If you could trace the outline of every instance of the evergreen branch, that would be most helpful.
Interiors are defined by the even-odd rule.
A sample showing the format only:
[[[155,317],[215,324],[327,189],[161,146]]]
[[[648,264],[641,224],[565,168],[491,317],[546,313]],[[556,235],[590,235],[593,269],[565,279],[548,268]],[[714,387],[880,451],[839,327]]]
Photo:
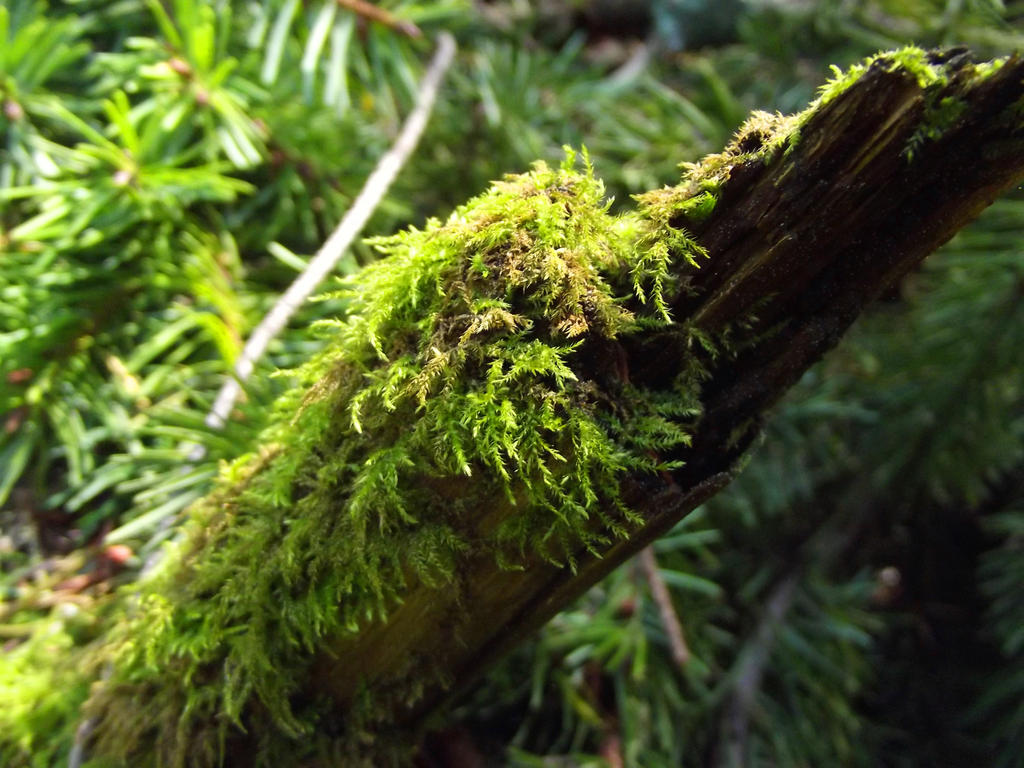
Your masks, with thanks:
[[[302,273],[285,292],[252,333],[235,366],[235,377],[227,379],[219,391],[205,422],[210,426],[217,429],[224,425],[247,380],[269,344],[281,331],[295,312],[330,272],[363,228],[416,146],[432,110],[441,83],[454,57],[456,46],[453,36],[446,32],[439,35],[437,49],[421,82],[414,107],[394,144],[381,159],[350,208],[336,228]],[[205,452],[200,446],[190,457],[193,461],[199,460]]]

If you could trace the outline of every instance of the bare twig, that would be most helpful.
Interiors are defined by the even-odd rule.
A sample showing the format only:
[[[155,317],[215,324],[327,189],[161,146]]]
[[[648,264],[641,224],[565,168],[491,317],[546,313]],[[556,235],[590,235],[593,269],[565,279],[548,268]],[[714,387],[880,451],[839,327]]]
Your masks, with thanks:
[[[279,299],[250,335],[235,366],[234,376],[227,379],[221,387],[205,420],[207,426],[218,429],[224,426],[243,388],[269,344],[283,329],[294,313],[331,271],[361,231],[415,148],[430,116],[441,83],[454,57],[456,47],[454,39],[448,32],[439,34],[437,48],[419,87],[414,107],[405,121],[395,142],[381,158],[346,214],[304,270]],[[205,446],[194,444],[185,449],[190,463],[201,461],[206,453]],[[107,541],[115,541],[126,532],[122,530],[137,522],[133,521],[109,533]],[[146,562],[144,573],[150,570],[162,559],[159,549]],[[174,516],[167,516],[160,524],[166,527],[171,524]]]
[[[218,428],[224,425],[242,389],[242,385],[251,375],[257,362],[263,355],[270,341],[278,335],[295,312],[329,273],[360,232],[414,149],[430,115],[439,87],[455,53],[455,40],[448,32],[442,32],[438,39],[437,49],[421,82],[414,109],[407,118],[395,143],[380,160],[348,212],[302,273],[285,292],[252,333],[235,366],[235,376],[224,382],[206,419],[207,426]],[[198,460],[204,453],[193,451],[192,460]]]
[[[607,763],[610,768],[623,768],[624,764],[622,739],[617,727],[605,734],[600,745],[600,755]]]
[[[335,0],[338,5],[351,11],[369,20],[386,26],[411,38],[419,38],[422,34],[421,30],[411,21],[400,19],[390,12],[365,0]]]
[[[72,748],[69,754],[68,764],[68,768],[80,768],[87,758],[86,746],[96,726],[96,718],[89,718],[79,723],[77,727]]]
[[[687,665],[690,659],[690,652],[684,636],[683,628],[673,604],[668,588],[660,574],[657,560],[652,546],[648,546],[640,553],[639,560],[648,582],[652,596],[658,608],[661,620],[667,636],[672,656],[676,664],[681,667]]]
[[[717,764],[721,768],[740,768],[747,764],[748,738],[751,714],[763,679],[765,669],[772,655],[779,627],[790,609],[795,598],[799,579],[799,571],[793,571],[776,585],[769,596],[761,619],[741,655],[732,679],[732,692],[723,710],[722,725],[722,743]]]
[[[613,72],[608,78],[608,82],[615,86],[623,86],[631,84],[639,78],[649,66],[653,55],[651,43],[645,42],[634,48],[634,49],[626,61]]]
[[[77,727],[71,749],[68,758],[68,768],[80,768],[89,757],[88,750],[88,744],[98,723],[98,717],[89,717],[80,721]],[[106,664],[100,680],[107,681],[111,676],[114,668],[112,664]]]

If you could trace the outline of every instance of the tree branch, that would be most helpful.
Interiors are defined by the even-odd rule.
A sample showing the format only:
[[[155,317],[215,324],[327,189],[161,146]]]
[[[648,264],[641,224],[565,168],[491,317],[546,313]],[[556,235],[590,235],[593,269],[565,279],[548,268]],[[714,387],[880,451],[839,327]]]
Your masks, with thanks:
[[[697,328],[706,335],[729,331],[736,354],[708,361],[709,375],[700,392],[703,410],[691,447],[661,458],[684,462],[671,478],[636,476],[623,480],[627,503],[643,515],[644,526],[597,555],[581,550],[575,573],[534,558],[520,571],[495,571],[492,562],[469,556],[464,571],[465,591],[449,597],[423,585],[414,586],[387,619],[333,645],[317,666],[316,685],[343,703],[352,701],[361,685],[399,685],[401,661],[413,652],[431,659],[462,685],[618,565],[641,550],[728,482],[732,469],[758,433],[762,414],[836,342],[868,302],[945,241],[1024,175],[1024,136],[1019,115],[1024,94],[1024,63],[1017,57],[981,78],[966,55],[930,54],[946,81],[923,86],[917,75],[890,58],[878,58],[848,87],[795,121],[775,150],[760,155],[764,143],[778,140],[779,119],[766,116],[751,122],[726,154],[704,162],[706,167],[721,166],[717,206],[708,218],[682,217],[673,224],[692,233],[709,254],[704,267],[683,270],[684,287],[672,305],[676,326],[660,333],[630,335],[621,342],[632,384],[666,388],[694,353],[691,336],[678,330]],[[428,686],[414,706],[397,705],[392,717],[407,725],[420,722],[449,698],[451,687]],[[959,117],[922,144],[917,139],[929,127],[929,105],[955,99],[964,105]],[[464,617],[451,626],[452,615]]]
[[[153,740],[171,755],[222,746],[226,725],[203,722],[184,738],[182,675],[211,692],[203,704],[247,727],[230,731],[227,760],[240,766],[272,746],[294,748],[292,707],[311,702],[328,739],[335,729],[378,765],[409,741],[462,688],[550,617],[728,483],[769,407],[836,342],[865,305],[1024,176],[1024,61],[974,65],[963,52],[932,53],[909,49],[881,56],[835,80],[808,111],[793,118],[756,114],[723,154],[704,159],[677,188],[650,192],[628,231],[653,232],[656,242],[630,241],[655,283],[675,286],[674,293],[655,296],[674,317],[613,329],[624,305],[643,315],[640,285],[622,290],[594,280],[604,247],[611,253],[623,228],[614,228],[585,255],[560,246],[568,237],[608,225],[580,195],[591,179],[563,172],[566,184],[536,181],[547,171],[505,182],[476,209],[460,208],[448,223],[411,235],[391,272],[371,267],[367,285],[378,294],[346,332],[361,345],[323,369],[295,415],[320,425],[318,443],[303,434],[252,461],[193,514],[192,544],[159,602],[173,611],[155,614],[152,643],[159,646],[168,625],[188,635],[199,657],[187,657],[172,643],[163,664],[112,681],[89,702],[103,748],[132,755]],[[563,507],[526,504],[538,483],[550,483],[563,495],[590,481],[577,455],[609,442],[587,442],[567,425],[602,409],[611,424],[651,392],[672,403],[682,398],[680,381],[699,399],[684,439],[671,439],[626,471],[616,463],[615,492]],[[517,470],[513,461],[531,435],[495,436],[484,450],[503,440],[508,459],[466,458],[463,445],[493,426],[493,413],[466,413],[486,383],[503,386],[516,375],[533,384],[514,402],[528,410],[552,377],[562,382],[560,405],[537,409],[545,459]],[[541,528],[540,545],[521,538],[513,568],[502,567],[500,530],[570,513],[580,515],[559,564],[546,547],[559,522]],[[424,420],[433,396],[452,399],[461,412],[446,413],[448,430]],[[503,342],[555,357],[522,364],[498,356]],[[559,239],[539,265],[527,260],[534,239],[552,230]],[[139,725],[131,719],[138,701],[159,712],[165,723]],[[508,400],[495,404],[507,434],[522,416]],[[386,496],[361,517],[349,502],[374,491]],[[194,618],[215,600],[220,614],[198,633]],[[371,396],[381,402],[366,432],[358,419]],[[442,456],[418,465],[407,446]],[[264,602],[250,608],[251,582],[262,584]],[[509,211],[544,211],[545,219],[514,219]],[[492,476],[510,466],[516,474],[505,487]],[[791,597],[781,589],[773,612],[782,613]],[[289,656],[287,685],[273,675]],[[447,271],[400,271],[425,262]],[[253,652],[275,655],[248,667]],[[269,475],[261,495],[246,491]],[[268,616],[265,602],[288,607]],[[174,598],[193,600],[174,614]],[[455,373],[437,383],[446,363]],[[413,315],[395,320],[396,305]],[[278,544],[303,541],[299,552]],[[746,675],[756,684],[758,663]]]

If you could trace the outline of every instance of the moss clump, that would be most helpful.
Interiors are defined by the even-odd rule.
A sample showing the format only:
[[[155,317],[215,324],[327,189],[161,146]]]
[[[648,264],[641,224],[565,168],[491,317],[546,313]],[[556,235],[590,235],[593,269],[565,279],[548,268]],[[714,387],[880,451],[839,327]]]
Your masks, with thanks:
[[[925,111],[918,128],[909,139],[903,153],[909,163],[914,161],[915,157],[926,144],[937,140],[964,115],[968,107],[963,100],[950,96],[938,98],[930,94],[926,98]]]
[[[192,509],[185,540],[168,555],[160,572],[124,595],[122,616],[81,676],[61,685],[83,693],[90,675],[109,668],[84,710],[96,725],[95,759],[137,765],[216,765],[224,761],[232,735],[246,728],[255,765],[291,764],[308,755],[333,765],[332,752],[360,737],[361,724],[382,716],[370,690],[341,725],[331,719],[331,705],[308,696],[312,659],[334,639],[386,616],[406,588],[416,583],[457,592],[460,560],[470,549],[510,568],[535,555],[572,567],[574,551],[597,548],[628,529],[632,516],[620,498],[619,481],[626,473],[655,472],[670,466],[661,459],[686,442],[698,412],[697,390],[703,371],[696,358],[674,362],[680,374],[672,385],[655,392],[633,385],[615,355],[617,338],[641,328],[664,328],[702,345],[715,346],[695,332],[672,325],[671,301],[706,255],[681,225],[711,216],[719,188],[738,163],[772,161],[810,112],[792,118],[756,113],[726,150],[690,167],[680,186],[640,195],[637,212],[614,217],[586,160],[508,178],[441,221],[375,242],[386,256],[345,287],[351,318],[321,327],[331,338],[324,352],[296,373],[297,385],[281,402],[261,454],[245,457],[226,470],[220,489]],[[11,764],[31,764],[30,751],[44,748],[24,738],[27,713],[0,711],[0,741]],[[891,57],[893,67],[907,66],[924,86],[945,77],[916,48]],[[57,751],[67,748],[75,712],[47,705]],[[871,61],[827,85],[813,111],[861,76]]]
[[[76,639],[68,627],[75,622],[77,610],[74,605],[65,605],[53,610],[51,617],[39,620],[40,628],[18,647],[3,652],[0,675],[0,766],[26,765],[43,767],[66,764],[82,703],[88,695],[88,682],[76,667],[75,648]]]
[[[832,66],[833,77],[820,88],[818,97],[803,114],[808,115],[820,107],[827,105],[856,82],[873,66],[884,66],[888,72],[902,71],[916,78],[919,87],[923,90],[948,83],[948,74],[946,68],[934,61],[934,55],[916,46],[908,46],[898,50],[879,53],[845,70]]]
[[[783,147],[791,147],[795,141],[798,122],[804,113],[793,115],[754,111],[737,131],[733,139],[721,153],[707,155],[698,163],[684,163],[683,167],[688,171],[684,179],[690,182],[681,188],[686,194],[687,200],[703,191],[713,196],[736,165],[751,161],[770,163]]]
[[[692,269],[704,254],[670,219],[681,212],[705,216],[715,202],[708,192],[692,197],[669,191],[645,196],[636,215],[613,216],[585,157],[582,171],[571,154],[560,169],[537,165],[530,173],[505,179],[449,217],[374,243],[387,257],[366,269],[342,291],[351,300],[351,318],[322,326],[331,339],[324,352],[297,373],[298,386],[279,403],[280,419],[267,435],[264,453],[242,459],[227,471],[224,485],[191,513],[189,537],[135,602],[134,618],[114,630],[106,654],[115,669],[85,709],[97,719],[97,753],[142,764],[149,759],[179,765],[217,764],[234,725],[257,735],[261,764],[328,749],[327,707],[295,696],[307,687],[312,657],[325,641],[385,616],[411,583],[458,590],[458,558],[468,550],[489,552],[504,567],[536,555],[570,567],[579,548],[596,549],[627,530],[632,516],[618,495],[622,474],[665,469],[659,456],[685,443],[697,407],[695,366],[668,391],[650,393],[632,385],[608,353],[618,337],[644,325],[669,325],[666,292],[673,290],[679,266]],[[376,713],[370,696],[336,736],[350,739]]]

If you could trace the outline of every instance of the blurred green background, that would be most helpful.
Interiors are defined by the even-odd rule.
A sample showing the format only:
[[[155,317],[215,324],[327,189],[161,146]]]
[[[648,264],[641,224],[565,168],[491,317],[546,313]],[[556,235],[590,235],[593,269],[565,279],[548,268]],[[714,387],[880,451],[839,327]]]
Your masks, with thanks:
[[[899,45],[968,46],[982,59],[1024,48],[1024,2],[991,0],[607,0],[381,1],[376,21],[330,0],[3,0],[0,4],[0,639],[0,698],[19,684],[19,652],[56,616],[88,638],[93,614],[113,586],[131,579],[170,536],[181,511],[210,488],[220,462],[251,450],[287,377],[270,375],[307,359],[320,345],[309,324],[346,311],[337,298],[308,303],[272,347],[224,430],[206,428],[203,420],[249,333],[328,235],[399,130],[439,30],[455,33],[460,50],[419,147],[365,231],[381,235],[447,212],[503,174],[585,144],[617,207],[630,205],[630,195],[677,181],[679,165],[721,148],[751,109],[796,111],[808,103],[830,69]],[[476,685],[422,749],[422,766],[1022,766],[1024,750],[1024,193],[1007,196],[874,306],[837,350],[810,372],[775,412],[762,444],[734,485],[679,524],[654,549],[692,655],[684,666],[674,662],[648,576],[636,563],[624,566]],[[375,258],[361,243],[341,261],[340,276]],[[207,451],[201,462],[184,458],[196,444]]]

